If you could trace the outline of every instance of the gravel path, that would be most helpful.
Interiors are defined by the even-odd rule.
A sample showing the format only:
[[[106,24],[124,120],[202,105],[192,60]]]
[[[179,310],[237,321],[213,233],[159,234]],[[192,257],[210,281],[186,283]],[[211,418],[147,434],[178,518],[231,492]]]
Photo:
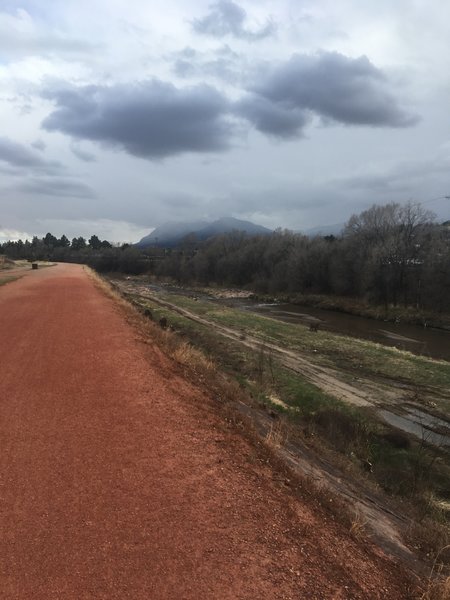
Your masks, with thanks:
[[[408,580],[400,569],[369,544],[355,540],[316,504],[295,499],[254,447],[225,422],[213,400],[184,380],[178,368],[127,323],[123,309],[103,293],[79,265],[62,265],[33,272],[0,288],[0,593],[2,600],[229,599],[409,599]]]

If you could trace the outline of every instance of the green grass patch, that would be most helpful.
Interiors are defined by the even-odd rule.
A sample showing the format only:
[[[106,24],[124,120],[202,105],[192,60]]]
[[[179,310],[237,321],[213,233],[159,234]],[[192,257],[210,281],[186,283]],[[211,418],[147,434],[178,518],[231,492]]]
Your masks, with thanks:
[[[447,399],[450,386],[450,364],[444,361],[440,361],[418,356],[411,353],[372,342],[334,334],[324,331],[312,332],[302,324],[289,324],[277,320],[232,308],[219,306],[213,303],[175,295],[166,295],[167,300],[176,305],[214,322],[240,331],[244,334],[253,335],[264,341],[273,343],[300,353],[311,359],[316,364],[332,367],[343,374],[343,380],[357,376],[379,378],[406,383],[413,387],[423,388],[436,387],[442,396],[442,401],[438,397],[439,408],[446,414],[450,414],[450,404]]]
[[[432,496],[446,498],[450,489],[450,466],[445,453],[416,441],[401,433],[393,430],[376,420],[370,409],[352,407],[322,392],[290,371],[277,366],[275,373],[275,385],[272,385],[278,396],[293,409],[291,417],[303,430],[307,436],[316,436],[330,448],[344,455],[364,469],[371,471],[371,478],[390,494],[410,498],[420,505],[426,515],[432,513],[438,520],[443,519],[443,515],[429,500]]]

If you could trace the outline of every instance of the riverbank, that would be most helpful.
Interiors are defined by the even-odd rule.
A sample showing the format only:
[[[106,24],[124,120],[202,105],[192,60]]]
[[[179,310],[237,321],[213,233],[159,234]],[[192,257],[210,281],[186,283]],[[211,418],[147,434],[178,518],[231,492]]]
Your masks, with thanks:
[[[122,277],[115,278],[146,286],[156,292],[162,291],[199,300],[205,300],[247,312],[257,313],[287,323],[298,323],[310,328],[321,330],[355,339],[361,339],[411,352],[416,355],[450,362],[450,329],[444,320],[439,328],[429,325],[437,320],[437,316],[412,313],[405,316],[405,311],[391,314],[391,320],[383,319],[384,314],[367,304],[354,302],[347,298],[339,298],[336,304],[333,298],[322,296],[256,296],[252,291],[237,288],[205,287],[180,285],[169,279],[148,278],[148,276]],[[427,317],[426,326],[420,320]],[[290,304],[282,300],[294,300]]]
[[[429,312],[418,309],[412,306],[372,305],[361,299],[313,294],[283,294],[271,295],[251,294],[252,298],[258,301],[268,303],[286,303],[332,311],[363,317],[385,322],[402,323],[441,329],[450,330],[450,314]]]
[[[219,300],[248,299],[267,304],[293,304],[299,306],[309,307],[371,319],[384,322],[401,323],[450,331],[450,314],[423,310],[413,306],[374,305],[360,298],[319,294],[303,294],[299,293],[291,294],[284,293],[272,294],[260,294],[250,289],[228,288],[214,285],[210,286],[189,285],[180,284],[166,277],[162,278],[143,276],[137,276],[134,280],[157,282],[163,286],[174,286],[183,290],[188,290],[207,295]]]

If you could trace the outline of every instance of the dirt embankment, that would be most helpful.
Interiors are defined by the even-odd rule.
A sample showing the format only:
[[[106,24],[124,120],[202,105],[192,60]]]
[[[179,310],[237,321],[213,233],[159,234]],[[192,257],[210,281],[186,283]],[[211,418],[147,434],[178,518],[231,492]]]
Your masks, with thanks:
[[[215,401],[183,378],[176,366],[127,323],[122,309],[99,290],[79,265],[64,265],[32,273],[0,289],[0,350],[2,358],[0,385],[0,491],[0,592],[3,599],[191,599],[283,598],[302,599],[412,599],[411,581],[399,566],[366,541],[354,539],[317,504],[297,499],[272,469],[260,451],[223,420]]]

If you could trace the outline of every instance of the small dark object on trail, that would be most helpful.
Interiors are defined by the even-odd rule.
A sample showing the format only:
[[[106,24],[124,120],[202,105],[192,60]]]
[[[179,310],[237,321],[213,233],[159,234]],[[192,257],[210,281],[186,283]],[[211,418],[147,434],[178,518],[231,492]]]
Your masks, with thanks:
[[[153,318],[153,317],[152,313],[150,309],[146,308],[143,312],[144,316],[152,320]]]
[[[32,263],[32,268],[33,270],[37,270],[38,268],[38,263]]]
[[[319,321],[309,322],[309,330],[317,332],[319,330],[320,326],[320,322]]]
[[[160,317],[159,323],[160,327],[164,329],[167,327],[168,323],[166,317],[162,317],[161,319]]]

